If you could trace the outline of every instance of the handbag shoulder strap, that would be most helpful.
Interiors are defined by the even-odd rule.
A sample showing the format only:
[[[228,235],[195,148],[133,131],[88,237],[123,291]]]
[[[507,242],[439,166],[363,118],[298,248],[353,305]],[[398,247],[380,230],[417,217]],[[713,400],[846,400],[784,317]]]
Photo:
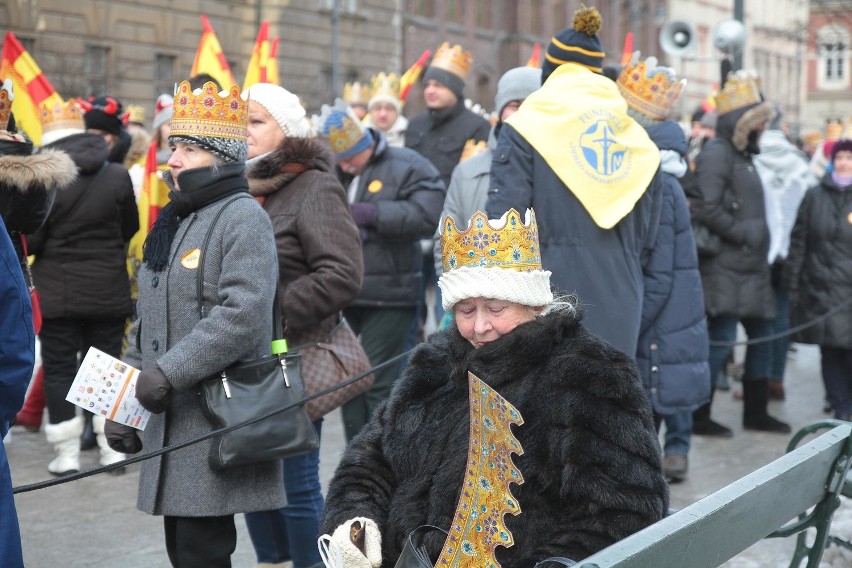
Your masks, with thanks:
[[[203,303],[203,275],[205,255],[211,239],[214,228],[218,220],[224,211],[230,204],[239,199],[246,198],[251,198],[251,196],[246,194],[241,194],[231,198],[219,209],[210,224],[202,244],[196,277],[196,284],[198,311],[200,320],[204,318]],[[280,314],[280,307],[276,282],[275,294],[273,300],[273,339],[279,339],[284,337]]]

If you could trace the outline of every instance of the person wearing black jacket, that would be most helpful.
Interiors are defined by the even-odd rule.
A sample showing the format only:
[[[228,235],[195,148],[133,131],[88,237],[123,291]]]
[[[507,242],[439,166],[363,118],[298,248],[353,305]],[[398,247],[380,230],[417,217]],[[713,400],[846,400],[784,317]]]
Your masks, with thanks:
[[[364,129],[339,98],[334,107],[323,105],[320,130],[329,140],[334,150],[342,182],[347,191],[353,219],[358,227],[363,247],[364,277],[359,295],[344,312],[355,333],[359,335],[372,364],[377,365],[403,352],[407,332],[413,322],[422,278],[422,254],[419,241],[433,234],[437,226],[446,190],[435,167],[411,149],[389,147],[382,132],[370,128]],[[374,410],[389,394],[399,372],[399,366],[391,366],[377,372],[371,388],[343,406],[344,427],[349,441],[366,424]]]
[[[697,157],[696,177],[701,200],[692,211],[694,217],[714,235],[719,249],[700,256],[700,269],[704,288],[710,347],[710,380],[717,376],[736,339],[737,322],[742,323],[751,341],[769,335],[776,308],[771,282],[770,267],[767,260],[770,241],[761,179],[751,157],[760,152],[758,142],[767,123],[774,115],[774,105],[763,101],[755,76],[741,71],[730,75],[716,98],[718,117],[716,137],[708,142]],[[743,378],[743,428],[780,433],[790,433],[790,426],[768,415],[769,348],[767,342],[748,345]],[[693,432],[701,435],[731,436],[730,430],[710,419],[712,389],[710,402],[694,411]]]
[[[78,353],[85,354],[89,347],[95,347],[117,358],[120,354],[126,318],[132,313],[129,281],[125,262],[129,240],[139,228],[138,213],[129,173],[121,165],[107,162],[108,149],[103,137],[85,132],[81,110],[75,101],[68,101],[42,114],[44,148],[65,151],[75,163],[79,174],[75,181],[58,195],[46,223],[29,237],[30,253],[36,256],[32,269],[35,284],[40,293],[43,316],[41,339],[49,423],[45,427],[46,436],[58,455],[48,466],[48,471],[58,475],[79,470],[80,437],[84,420],[76,415],[76,407],[65,399],[77,370]],[[94,423],[103,465],[120,461],[124,457],[109,448],[103,435],[103,419]]]

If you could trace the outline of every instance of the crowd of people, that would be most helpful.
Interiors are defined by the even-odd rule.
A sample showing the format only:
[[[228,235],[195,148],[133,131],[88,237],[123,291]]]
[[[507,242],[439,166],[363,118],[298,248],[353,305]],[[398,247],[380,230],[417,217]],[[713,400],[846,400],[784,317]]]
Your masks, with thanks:
[[[0,91],[0,225],[2,359],[0,435],[17,425],[42,431],[56,452],[46,471],[58,476],[80,471],[80,451],[97,446],[102,466],[204,435],[213,428],[201,409],[198,384],[231,364],[268,355],[275,294],[285,335],[292,345],[328,342],[341,328],[352,330],[373,366],[411,351],[404,363],[378,369],[371,387],[340,407],[347,447],[325,498],[319,481],[319,449],[277,461],[214,469],[208,463],[211,439],[142,462],[137,507],[164,519],[165,548],[173,566],[228,566],[236,545],[235,514],[244,514],[259,566],[394,567],[411,533],[424,524],[450,530],[467,472],[470,373],[488,385],[524,419],[513,431],[522,450],[494,476],[517,467],[512,494],[521,513],[504,521],[514,545],[492,551],[502,566],[532,565],[550,556],[580,560],[665,516],[669,483],[687,478],[692,435],[731,437],[733,430],[711,418],[713,394],[723,387],[739,325],[748,336],[741,391],[744,429],[786,434],[791,427],[768,413],[770,399],[784,398],[785,360],[791,340],[820,346],[826,400],[839,420],[852,414],[852,137],[831,124],[824,141],[804,151],[790,137],[779,108],[760,91],[759,77],[743,70],[727,74],[711,109],[698,109],[687,126],[677,123],[685,83],[674,70],[638,53],[622,68],[605,67],[598,10],[581,7],[570,26],[553,37],[541,68],[510,68],[499,80],[490,120],[469,108],[463,91],[473,59],[460,45],[441,44],[421,80],[425,112],[405,118],[398,76],[382,72],[310,117],[298,96],[280,85],[222,86],[207,76],[194,76],[156,99],[150,133],[139,111],[109,96],[73,99],[39,109],[43,135],[38,149],[17,131],[7,103],[14,95],[7,83]],[[144,432],[82,411],[65,399],[82,357],[93,346],[139,369],[135,395],[152,416]],[[0,451],[0,555],[12,566],[24,565],[5,454]],[[169,197],[155,217],[138,205],[149,143]],[[423,545],[433,564],[442,552],[445,537],[432,534]],[[322,559],[316,540],[321,536],[343,564]],[[33,374],[36,333],[43,363]],[[428,313],[440,329],[423,337]],[[204,258],[203,284],[196,286],[200,255]],[[30,288],[41,296],[33,314]]]

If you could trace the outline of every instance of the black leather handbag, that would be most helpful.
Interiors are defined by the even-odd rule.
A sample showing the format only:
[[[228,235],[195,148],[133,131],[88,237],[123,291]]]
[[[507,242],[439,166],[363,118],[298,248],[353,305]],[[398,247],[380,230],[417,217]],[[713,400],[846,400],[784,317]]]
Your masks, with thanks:
[[[423,543],[424,538],[438,538],[442,543],[448,537],[448,533],[441,528],[430,525],[421,525],[409,533],[404,547],[399,558],[395,564],[395,568],[434,568],[430,560]]]
[[[217,375],[204,380],[199,387],[203,413],[215,428],[229,427],[291,405],[304,398],[304,386],[301,373],[300,355],[283,352],[248,362],[240,362],[230,366]],[[215,469],[276,460],[318,449],[319,439],[303,403],[262,420],[214,438],[209,459],[210,466]],[[207,249],[213,228],[222,212],[237,197],[228,202],[219,211],[210,226],[201,250],[196,281],[199,315],[204,318],[202,301],[204,254]],[[284,338],[277,292],[273,302],[273,338]]]

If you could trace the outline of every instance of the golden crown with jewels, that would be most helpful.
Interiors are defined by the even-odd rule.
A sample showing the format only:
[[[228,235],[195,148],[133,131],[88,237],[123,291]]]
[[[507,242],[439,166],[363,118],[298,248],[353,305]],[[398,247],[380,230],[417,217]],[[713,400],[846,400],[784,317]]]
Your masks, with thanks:
[[[479,210],[472,216],[467,230],[459,230],[454,219],[450,215],[444,219],[441,237],[443,268],[445,273],[463,267],[472,267],[513,269],[520,272],[528,272],[542,270],[537,224],[533,210],[527,210],[526,223],[515,209],[511,209],[501,220],[489,221],[485,212]]]
[[[743,107],[762,102],[760,91],[760,81],[757,75],[752,72],[746,72],[741,70],[734,73],[729,74],[724,86],[715,96],[716,104],[716,110],[718,114],[723,114]]]
[[[449,42],[444,42],[437,50],[429,66],[445,70],[465,80],[473,62],[473,58],[470,51],[464,51],[461,45],[457,44],[450,47]]]
[[[630,107],[655,120],[664,120],[668,115],[685,88],[686,79],[675,80],[673,72],[664,68],[657,68],[657,58],[650,57],[645,61],[638,61],[638,51],[634,55],[634,61],[622,71],[617,80],[617,85],[622,95]]]
[[[248,102],[241,97],[239,86],[232,86],[224,95],[220,95],[214,82],[207,82],[200,89],[193,92],[188,81],[182,81],[175,92],[172,118],[170,122],[172,136],[197,136],[247,140]]]
[[[42,127],[42,134],[63,129],[70,129],[85,130],[85,125],[83,117],[84,113],[77,100],[73,98],[65,102],[57,103],[53,105],[43,104],[40,107],[40,120]]]
[[[366,105],[371,97],[370,86],[356,81],[352,83],[345,83],[343,91],[343,100],[350,105],[357,104]]]
[[[6,130],[11,114],[11,109],[12,101],[14,97],[11,79],[7,79],[0,86],[0,130]]]
[[[365,131],[363,125],[354,114],[349,105],[341,99],[337,98],[334,105],[322,105],[321,114],[317,121],[321,130],[330,143],[335,154],[339,155],[344,154],[358,144],[364,136]]]
[[[382,96],[389,96],[395,98],[399,98],[400,84],[400,78],[394,73],[386,74],[382,72],[374,76],[371,81],[371,97]]]
[[[142,106],[138,105],[128,105],[126,109],[127,116],[128,116],[128,122],[142,124],[145,122],[145,110]]]

